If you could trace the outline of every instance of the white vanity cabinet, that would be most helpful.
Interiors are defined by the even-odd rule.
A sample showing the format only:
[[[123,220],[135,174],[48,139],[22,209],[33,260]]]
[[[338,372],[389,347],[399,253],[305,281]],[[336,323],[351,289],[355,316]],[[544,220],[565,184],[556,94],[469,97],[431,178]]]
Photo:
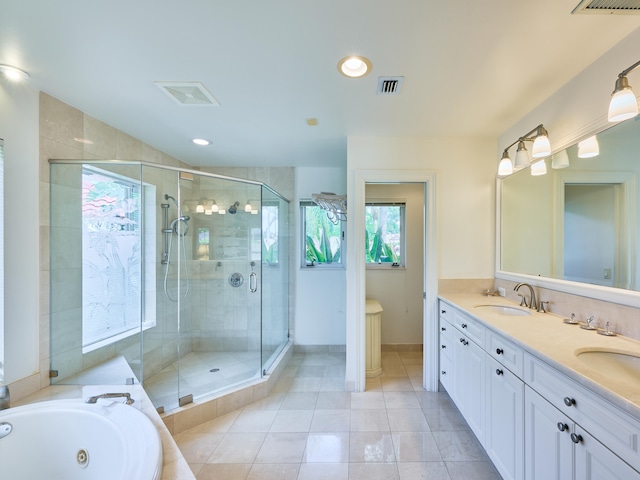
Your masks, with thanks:
[[[584,479],[635,480],[640,479],[640,474],[608,449],[584,429],[529,387],[526,387],[525,397],[526,467],[526,480],[563,480]]]

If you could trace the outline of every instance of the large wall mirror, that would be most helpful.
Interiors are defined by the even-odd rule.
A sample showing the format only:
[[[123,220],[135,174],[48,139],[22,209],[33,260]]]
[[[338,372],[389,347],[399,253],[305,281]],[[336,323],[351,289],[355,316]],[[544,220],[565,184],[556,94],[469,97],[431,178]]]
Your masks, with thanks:
[[[546,279],[568,286],[569,291],[591,286],[593,290],[604,292],[601,298],[609,299],[617,294],[640,297],[630,293],[640,291],[639,266],[636,259],[640,237],[636,233],[640,212],[636,192],[638,175],[640,171],[640,121],[637,117],[611,127],[595,135],[596,146],[591,145],[592,156],[583,158],[585,151],[574,145],[546,160],[547,170],[546,175],[532,176],[530,168],[524,168],[499,181],[499,242],[497,278],[509,278],[509,274],[538,277],[542,285]]]

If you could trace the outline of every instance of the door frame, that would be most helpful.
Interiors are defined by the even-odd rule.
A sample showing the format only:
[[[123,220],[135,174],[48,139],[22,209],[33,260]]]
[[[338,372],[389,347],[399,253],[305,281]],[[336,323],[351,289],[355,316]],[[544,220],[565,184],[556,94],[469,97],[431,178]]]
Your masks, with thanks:
[[[438,283],[437,260],[436,203],[436,172],[431,170],[379,169],[355,169],[352,188],[349,198],[347,229],[346,310],[347,321],[346,344],[346,367],[345,390],[360,392],[366,389],[366,321],[365,238],[365,187],[367,183],[424,183],[424,252],[423,281],[425,296],[423,308],[423,387],[428,391],[438,391],[438,326],[437,303]]]

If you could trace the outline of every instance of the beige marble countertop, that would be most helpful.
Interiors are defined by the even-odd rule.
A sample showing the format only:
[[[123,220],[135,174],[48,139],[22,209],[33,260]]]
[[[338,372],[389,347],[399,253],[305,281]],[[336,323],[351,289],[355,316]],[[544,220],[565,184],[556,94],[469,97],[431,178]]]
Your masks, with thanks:
[[[612,368],[604,372],[588,365],[576,356],[577,352],[589,350],[611,351],[630,354],[640,357],[640,342],[623,336],[608,337],[589,330],[581,329],[579,325],[564,324],[562,317],[549,313],[541,313],[519,306],[519,304],[501,297],[489,297],[477,294],[441,294],[441,299],[464,311],[487,327],[501,334],[530,353],[635,417],[640,419],[640,381],[630,381],[629,377]],[[510,316],[475,307],[479,305],[503,305],[525,309],[532,314],[528,316]]]
[[[125,392],[130,393],[135,402],[132,407],[140,410],[150,418],[158,430],[162,442],[163,454],[163,468],[161,480],[195,480],[195,477],[166,426],[142,387],[138,385],[93,385],[89,386],[67,385],[54,385],[42,389],[35,393],[12,404],[12,407],[49,400],[68,399],[82,399],[108,392]]]

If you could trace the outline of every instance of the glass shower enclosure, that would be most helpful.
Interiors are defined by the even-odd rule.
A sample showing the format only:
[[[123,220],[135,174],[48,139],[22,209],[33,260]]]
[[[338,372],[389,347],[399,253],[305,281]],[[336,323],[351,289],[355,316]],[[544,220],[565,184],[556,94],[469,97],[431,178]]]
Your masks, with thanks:
[[[289,340],[289,202],[266,185],[257,182],[140,162],[52,160],[50,166],[51,371],[53,384],[114,384],[141,383],[156,407],[169,410],[197,399],[235,389],[266,374]]]

